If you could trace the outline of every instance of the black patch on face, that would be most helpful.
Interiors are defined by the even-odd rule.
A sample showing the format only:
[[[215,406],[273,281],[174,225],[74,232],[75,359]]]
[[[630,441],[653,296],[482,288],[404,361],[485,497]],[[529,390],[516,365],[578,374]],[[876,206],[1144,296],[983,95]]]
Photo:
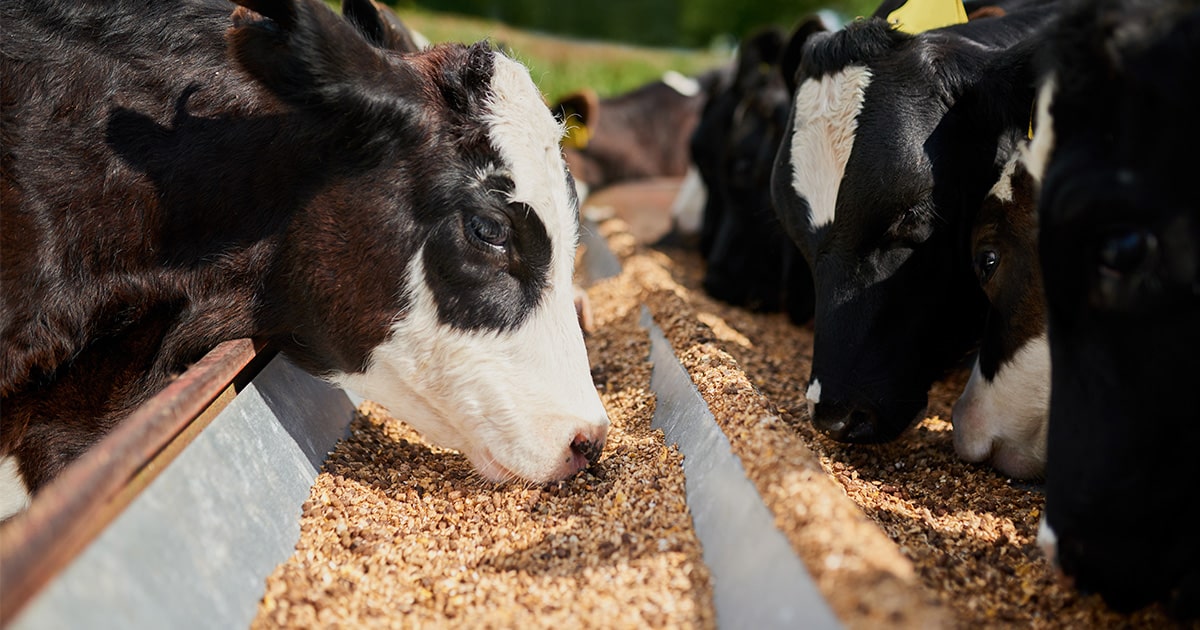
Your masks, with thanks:
[[[433,293],[441,322],[460,330],[480,330],[509,331],[521,325],[540,302],[548,285],[552,254],[551,241],[544,224],[533,209],[526,204],[508,202],[514,184],[508,177],[493,175],[463,191],[473,202],[459,205],[463,209],[444,218],[429,235],[424,250],[424,265],[428,284]]]

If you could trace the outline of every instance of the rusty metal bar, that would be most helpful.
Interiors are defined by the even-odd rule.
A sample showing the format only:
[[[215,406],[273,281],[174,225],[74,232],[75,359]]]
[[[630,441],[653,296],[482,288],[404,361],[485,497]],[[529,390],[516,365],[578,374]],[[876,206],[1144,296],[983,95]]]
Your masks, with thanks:
[[[115,429],[37,493],[28,509],[0,527],[0,625],[8,625],[28,602],[97,535],[220,410],[212,407],[226,405],[273,353],[263,351],[263,345],[247,338],[221,343],[158,394],[139,407]]]

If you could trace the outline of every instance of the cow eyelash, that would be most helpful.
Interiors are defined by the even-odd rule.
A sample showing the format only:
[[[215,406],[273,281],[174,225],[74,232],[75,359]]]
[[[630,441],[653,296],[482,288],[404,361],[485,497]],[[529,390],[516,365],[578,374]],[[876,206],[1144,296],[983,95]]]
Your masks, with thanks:
[[[483,215],[476,214],[468,217],[465,225],[468,236],[480,245],[497,250],[503,250],[507,248],[511,233],[511,229],[507,222]]]

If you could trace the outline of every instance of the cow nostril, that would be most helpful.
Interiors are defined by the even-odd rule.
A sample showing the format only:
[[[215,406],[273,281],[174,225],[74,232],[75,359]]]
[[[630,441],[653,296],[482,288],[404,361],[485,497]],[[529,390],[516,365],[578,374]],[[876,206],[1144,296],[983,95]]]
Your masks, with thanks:
[[[604,444],[604,437],[597,439],[591,438],[581,432],[574,439],[571,444],[571,451],[581,456],[586,460],[589,466],[594,465],[599,458]]]
[[[817,404],[813,418],[814,426],[833,439],[841,442],[860,443],[868,443],[876,440],[878,415],[874,410],[855,406],[848,409],[844,406]]]

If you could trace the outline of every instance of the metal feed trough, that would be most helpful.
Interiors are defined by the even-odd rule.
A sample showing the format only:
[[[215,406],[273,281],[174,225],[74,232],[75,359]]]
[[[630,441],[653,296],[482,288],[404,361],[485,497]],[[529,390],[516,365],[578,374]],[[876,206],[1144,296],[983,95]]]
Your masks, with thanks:
[[[13,628],[141,628],[246,627],[254,619],[268,575],[290,556],[299,537],[301,507],[327,453],[346,432],[358,401],[295,368],[287,360],[244,339],[222,344],[134,414],[42,491],[28,510],[4,526],[0,540],[0,625]],[[658,399],[653,422],[684,453],[687,499],[712,577],[717,622],[722,628],[831,628],[841,626],[766,507],[661,330],[643,306],[641,322],[651,335],[652,387]],[[584,268],[593,280],[619,273],[621,266],[594,229],[584,229]]]

